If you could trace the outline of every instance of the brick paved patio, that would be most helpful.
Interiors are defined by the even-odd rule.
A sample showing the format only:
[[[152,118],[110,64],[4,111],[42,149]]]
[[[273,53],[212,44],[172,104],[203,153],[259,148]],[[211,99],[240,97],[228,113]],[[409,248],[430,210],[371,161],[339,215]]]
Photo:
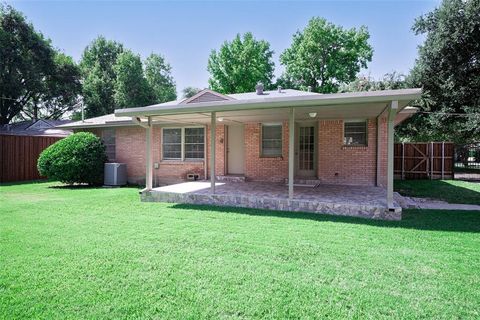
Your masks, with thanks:
[[[209,181],[196,181],[176,184],[155,188],[150,191],[142,191],[141,195],[142,201],[182,203],[253,208],[288,211],[295,211],[354,216],[377,219],[394,220],[401,220],[401,207],[395,203],[395,210],[387,211],[386,196],[386,190],[378,187],[335,185],[321,185],[315,188],[301,186],[295,187],[294,199],[288,199],[288,188],[285,184],[277,183],[249,182],[244,183],[226,182],[217,182],[215,195],[211,193]]]

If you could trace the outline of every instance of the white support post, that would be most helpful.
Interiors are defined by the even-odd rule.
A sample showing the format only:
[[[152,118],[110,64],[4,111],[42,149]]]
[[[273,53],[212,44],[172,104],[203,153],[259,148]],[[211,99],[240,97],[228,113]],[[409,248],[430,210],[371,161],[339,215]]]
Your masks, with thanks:
[[[153,162],[152,154],[151,149],[152,134],[152,130],[151,117],[148,117],[148,125],[146,128],[146,189],[148,190],[152,190],[153,170],[152,164]]]
[[[207,147],[207,127],[205,124],[204,129],[204,180],[207,180],[208,172]]]
[[[382,144],[381,137],[381,115],[379,115],[376,120],[376,139],[377,137],[376,146],[376,186],[380,186],[381,184],[380,180],[381,174],[381,154],[382,150],[381,148]]]
[[[388,119],[387,128],[388,132],[387,159],[387,203],[388,209],[393,209],[393,194],[394,172],[394,121],[396,114],[398,110],[398,101],[391,101],[388,111]]]
[[[210,135],[210,151],[211,149],[210,156],[210,170],[211,190],[211,194],[215,193],[215,151],[216,129],[216,112],[211,112],[211,116]]]
[[[289,122],[288,126],[289,136],[289,141],[288,172],[288,189],[289,199],[293,199],[294,189],[294,155],[295,149],[294,151],[295,129],[295,109],[290,107],[289,114]]]

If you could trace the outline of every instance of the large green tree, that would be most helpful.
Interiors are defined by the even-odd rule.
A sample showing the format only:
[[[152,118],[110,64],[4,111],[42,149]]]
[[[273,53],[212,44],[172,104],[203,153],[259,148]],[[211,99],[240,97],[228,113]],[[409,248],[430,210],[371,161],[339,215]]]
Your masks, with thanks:
[[[480,140],[480,0],[444,0],[439,7],[431,12],[420,17],[414,23],[413,30],[418,34],[426,35],[425,43],[419,47],[419,55],[412,73],[413,84],[424,88],[424,96],[419,105],[423,111],[408,121],[399,129],[404,135],[416,140],[424,139],[433,140],[449,140],[459,143],[468,143]]]
[[[366,27],[347,29],[330,23],[323,18],[315,17],[308,22],[307,27],[293,35],[292,45],[283,52],[280,57],[281,64],[285,66],[285,72],[282,77],[282,82],[287,83],[296,88],[305,89],[310,86],[313,92],[327,93],[336,92],[340,85],[355,80],[357,74],[362,68],[366,68],[372,58],[373,50],[368,42],[369,34]]]
[[[50,74],[46,76],[44,80],[45,88],[43,92],[39,94],[24,108],[20,114],[20,118],[25,119],[36,119],[40,118],[49,119],[59,119],[75,111],[78,107],[78,103],[80,99],[81,87],[80,81],[81,77],[80,69],[71,57],[57,51],[54,58],[54,64]]]
[[[114,95],[115,107],[120,108],[141,107],[153,103],[154,99],[153,89],[149,85],[144,75],[142,63],[140,56],[133,53],[129,50],[119,54],[114,69],[116,81],[114,87]]]
[[[176,85],[171,73],[171,68],[170,64],[166,61],[162,55],[152,53],[144,62],[145,68],[145,76],[147,80],[148,84],[151,88],[153,93],[154,99],[153,103],[160,103],[170,101],[176,99]]]
[[[72,106],[79,92],[80,87],[79,70],[70,58],[58,52],[52,46],[49,40],[45,38],[40,32],[36,31],[32,24],[28,23],[23,15],[12,7],[7,5],[0,5],[0,124],[7,124],[17,117],[24,118],[35,118],[42,115],[49,118],[58,118]]]
[[[402,89],[411,87],[411,84],[407,81],[407,77],[401,73],[395,72],[387,73],[379,80],[375,80],[372,76],[359,76],[353,81],[347,84],[343,84],[339,89],[340,92],[357,92],[368,91],[385,90]]]
[[[87,117],[93,117],[108,114],[113,112],[115,108],[114,92],[115,92],[116,75],[114,68],[118,57],[124,50],[123,45],[114,41],[108,40],[102,36],[99,36],[90,43],[84,50],[80,64],[84,78],[83,87],[83,95],[85,106],[85,112]]]
[[[208,62],[208,70],[210,74],[209,83],[210,88],[215,91],[226,94],[231,93],[238,93],[254,91],[257,83],[261,82],[267,87],[271,86],[274,68],[274,63],[272,59],[273,52],[270,48],[270,44],[267,41],[255,39],[252,33],[247,32],[241,37],[239,33],[231,42],[225,41],[218,51],[212,49]]]

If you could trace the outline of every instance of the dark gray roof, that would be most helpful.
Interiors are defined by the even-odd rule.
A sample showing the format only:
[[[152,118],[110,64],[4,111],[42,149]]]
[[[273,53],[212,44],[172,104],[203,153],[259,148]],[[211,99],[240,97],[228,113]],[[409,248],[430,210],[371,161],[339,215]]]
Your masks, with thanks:
[[[23,121],[0,126],[0,135],[13,135],[36,136],[49,136],[64,137],[72,134],[72,130],[60,129],[54,127],[66,124],[73,122],[70,120],[52,120],[40,119],[35,121]]]

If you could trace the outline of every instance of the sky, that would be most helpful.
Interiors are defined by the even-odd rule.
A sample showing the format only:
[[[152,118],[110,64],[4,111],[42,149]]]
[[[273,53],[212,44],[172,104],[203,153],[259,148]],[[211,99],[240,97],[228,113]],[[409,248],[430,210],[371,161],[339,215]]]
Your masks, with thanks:
[[[366,26],[370,34],[370,43],[374,49],[373,60],[361,74],[381,78],[385,73],[396,71],[407,74],[413,66],[417,53],[417,47],[425,40],[422,35],[417,36],[410,30],[415,18],[430,11],[439,5],[439,1],[401,1],[257,1],[40,1],[8,1],[7,3],[24,13],[30,22],[47,37],[51,39],[54,46],[79,61],[85,47],[98,35],[123,43],[125,47],[139,54],[144,58],[153,52],[162,54],[171,65],[178,92],[188,86],[203,88],[208,86],[207,60],[212,49],[218,49],[224,41],[233,39],[237,33],[252,32],[257,39],[267,40],[274,51],[275,75],[279,76],[284,71],[279,62],[279,55],[291,45],[292,35],[305,27],[311,17],[320,16],[335,24],[348,28]]]

